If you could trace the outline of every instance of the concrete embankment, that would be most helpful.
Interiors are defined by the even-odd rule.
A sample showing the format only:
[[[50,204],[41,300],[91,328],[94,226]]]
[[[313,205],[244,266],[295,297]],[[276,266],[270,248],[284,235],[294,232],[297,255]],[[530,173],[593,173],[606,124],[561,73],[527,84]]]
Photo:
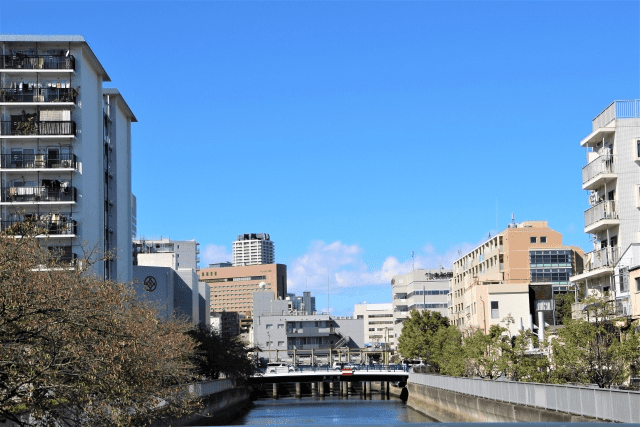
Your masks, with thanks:
[[[409,382],[404,389],[392,387],[390,391],[393,395],[403,398],[411,408],[444,422],[589,422],[597,420],[591,418],[515,404],[463,394],[447,390],[435,388]]]
[[[151,424],[150,427],[161,427],[169,425],[174,426],[190,426],[220,424],[224,424],[229,422],[241,415],[246,411],[251,404],[250,392],[249,388],[243,387],[237,387],[209,395],[203,399],[203,408],[193,413],[178,419],[168,420],[158,420]]]

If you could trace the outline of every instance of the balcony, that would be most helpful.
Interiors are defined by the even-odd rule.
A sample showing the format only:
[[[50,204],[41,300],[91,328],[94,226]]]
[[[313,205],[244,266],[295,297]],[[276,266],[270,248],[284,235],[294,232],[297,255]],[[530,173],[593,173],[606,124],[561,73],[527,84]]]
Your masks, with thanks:
[[[55,155],[51,154],[0,154],[0,168],[5,169],[15,169],[19,170],[28,169],[70,169],[75,170],[76,166],[76,156],[73,154],[61,154],[59,153]]]
[[[76,203],[76,188],[69,186],[64,187],[34,186],[25,186],[23,187],[1,187],[1,198],[0,203],[13,204],[26,203],[24,204],[43,203]]]
[[[75,237],[77,228],[76,222],[66,216],[56,214],[50,215],[42,215],[37,219],[33,218],[24,220],[20,220],[0,221],[0,229],[8,235],[17,236],[21,236],[29,232],[33,232],[34,228],[38,235],[37,237]]]
[[[619,255],[619,248],[615,247],[607,247],[601,249],[595,250],[586,254],[584,259],[588,260],[585,264],[583,272],[570,278],[570,283],[579,283],[589,278],[591,287],[594,282],[593,279],[600,277],[607,277],[611,276],[615,265],[618,261]]]
[[[0,102],[5,103],[20,104],[43,103],[67,103],[76,104],[77,92],[75,88],[62,88],[52,87],[27,89],[11,88],[4,87],[0,89]]]
[[[616,208],[616,202],[612,200],[607,201],[603,201],[596,205],[586,210],[584,214],[585,222],[585,233],[595,233],[620,224],[620,222]]]
[[[75,58],[71,55],[30,55],[17,54],[13,55],[2,55],[2,69],[7,70],[75,70]]]
[[[76,134],[76,124],[72,121],[43,121],[25,120],[23,121],[4,121],[0,122],[0,135],[6,138],[7,136],[18,137],[31,137],[54,136],[70,136],[74,137]]]
[[[602,186],[609,181],[615,180],[617,177],[613,155],[606,154],[608,155],[602,155],[591,162],[582,169],[582,188],[585,190],[593,190]]]

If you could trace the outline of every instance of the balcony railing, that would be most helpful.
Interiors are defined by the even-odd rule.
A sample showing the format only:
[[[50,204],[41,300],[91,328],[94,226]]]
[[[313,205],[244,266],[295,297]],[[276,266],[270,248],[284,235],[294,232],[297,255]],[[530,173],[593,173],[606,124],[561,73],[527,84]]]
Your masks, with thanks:
[[[616,206],[615,201],[611,200],[607,201],[604,201],[586,210],[584,214],[585,222],[585,228],[599,221],[607,219],[618,219],[618,214],[616,211]]]
[[[56,156],[52,156],[45,154],[0,154],[0,167],[10,169],[45,169],[68,168],[76,168],[76,156],[73,154],[57,154]]]
[[[618,256],[619,248],[615,247],[607,247],[587,253],[586,255],[590,255],[590,260],[587,264],[585,268],[586,271],[589,271],[604,267],[613,267],[618,260]]]
[[[584,184],[599,175],[605,173],[615,173],[614,155],[602,155],[597,158],[591,162],[582,169],[582,183]]]
[[[60,88],[48,87],[46,88],[21,89],[15,88],[0,88],[0,102],[34,103],[37,102],[76,102],[77,92],[74,88]]]
[[[58,187],[34,186],[32,187],[2,187],[1,192],[2,197],[1,201],[4,202],[76,202],[76,187],[67,187],[64,188]]]
[[[52,219],[50,217],[35,220],[19,221],[0,221],[0,229],[9,235],[23,235],[26,233],[33,232],[34,228],[38,234],[47,234],[51,236],[60,235],[75,235],[77,227],[75,220],[68,220]]]
[[[59,135],[63,136],[68,135],[75,136],[76,132],[76,124],[72,121],[35,121],[26,120],[22,121],[1,121],[1,135],[24,136],[28,136],[32,135],[36,136],[51,135]]]
[[[3,60],[2,69],[50,69],[73,70],[75,69],[75,58],[71,55],[21,55],[18,54],[14,55],[3,55]]]

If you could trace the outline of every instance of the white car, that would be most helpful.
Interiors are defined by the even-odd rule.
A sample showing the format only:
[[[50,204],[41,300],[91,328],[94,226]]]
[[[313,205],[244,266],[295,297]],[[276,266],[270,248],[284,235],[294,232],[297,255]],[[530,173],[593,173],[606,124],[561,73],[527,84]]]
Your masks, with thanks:
[[[295,371],[294,367],[283,362],[270,362],[267,364],[266,373],[269,374],[276,374],[293,372]]]

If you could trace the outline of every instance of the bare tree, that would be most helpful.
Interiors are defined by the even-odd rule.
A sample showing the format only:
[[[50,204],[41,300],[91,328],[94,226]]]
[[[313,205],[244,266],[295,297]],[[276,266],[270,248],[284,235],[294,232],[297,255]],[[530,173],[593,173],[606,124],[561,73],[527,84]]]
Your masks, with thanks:
[[[0,416],[24,426],[24,414],[30,414],[32,425],[80,425],[103,426],[143,425],[153,418],[177,415],[189,410],[194,401],[179,385],[192,380],[193,366],[189,360],[194,348],[193,341],[186,333],[191,325],[181,320],[161,321],[155,309],[138,299],[130,286],[103,280],[91,273],[87,258],[72,265],[59,262],[54,255],[44,249],[35,236],[43,232],[35,225],[30,228],[21,227],[20,237],[0,234]]]

